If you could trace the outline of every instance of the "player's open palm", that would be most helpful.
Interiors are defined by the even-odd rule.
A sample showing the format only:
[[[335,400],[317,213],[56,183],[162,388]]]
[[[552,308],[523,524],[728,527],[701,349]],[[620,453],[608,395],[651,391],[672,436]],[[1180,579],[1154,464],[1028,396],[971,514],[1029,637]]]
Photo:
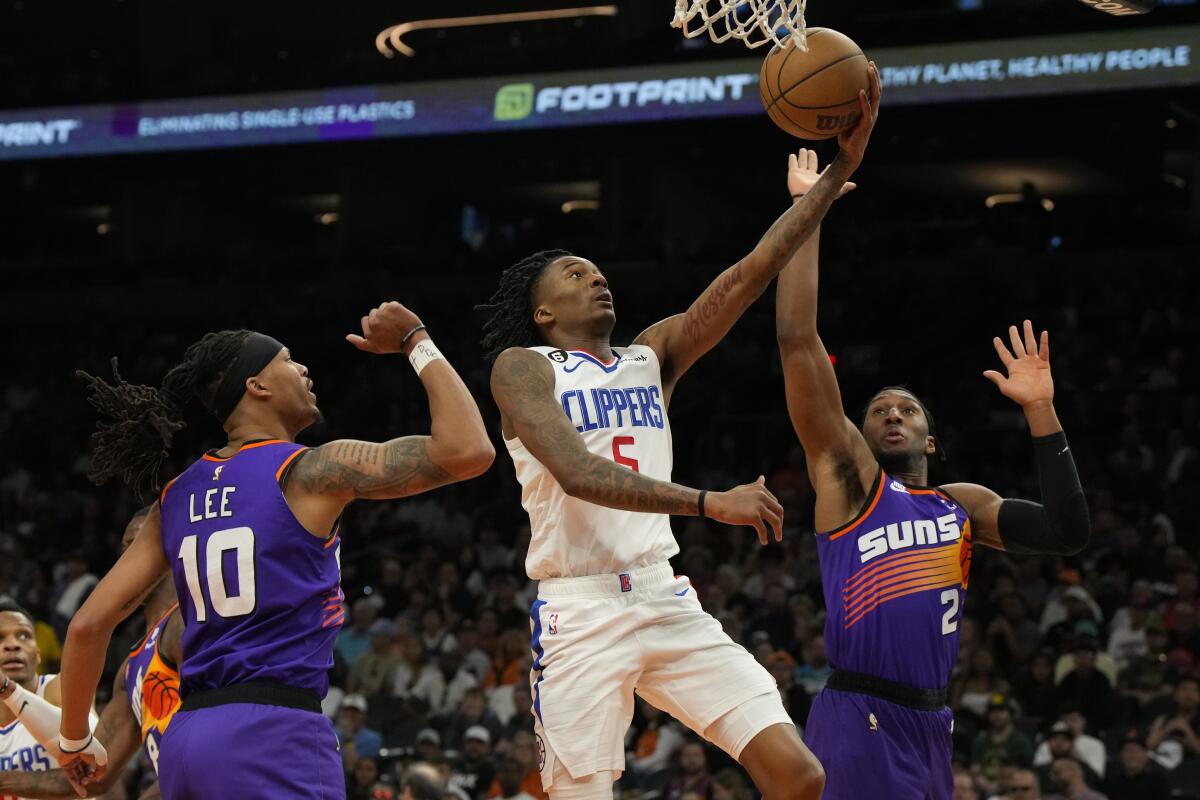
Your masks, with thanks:
[[[994,370],[987,370],[982,374],[996,385],[1004,395],[1023,407],[1052,401],[1054,392],[1049,356],[1049,344],[1048,331],[1043,331],[1039,340],[1035,335],[1031,321],[1024,320],[1023,333],[1014,325],[1009,328],[1011,352],[999,336],[994,338],[993,344],[1007,374]]]
[[[375,354],[388,354],[401,352],[405,337],[422,324],[419,316],[398,302],[392,301],[383,303],[361,318],[362,335],[348,334],[345,338],[358,349]]]
[[[765,546],[768,542],[768,526],[773,530],[775,541],[781,541],[784,510],[776,498],[765,486],[765,477],[760,476],[756,482],[736,487],[728,491],[708,494],[706,505],[706,515],[718,521],[732,525],[746,525],[756,528],[760,542]]]
[[[818,152],[803,147],[798,153],[789,156],[789,165],[787,181],[789,194],[794,198],[807,194],[816,184],[822,173],[819,169]],[[856,184],[852,182],[845,182],[838,197],[845,195],[856,188]]]

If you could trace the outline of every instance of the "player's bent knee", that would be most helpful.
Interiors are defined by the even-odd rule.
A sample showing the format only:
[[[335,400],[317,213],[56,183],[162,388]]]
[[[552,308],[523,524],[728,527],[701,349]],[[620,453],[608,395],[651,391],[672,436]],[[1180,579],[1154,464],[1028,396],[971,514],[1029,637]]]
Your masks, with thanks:
[[[615,775],[612,771],[601,771],[577,780],[565,774],[556,774],[552,785],[548,793],[552,800],[612,800]]]

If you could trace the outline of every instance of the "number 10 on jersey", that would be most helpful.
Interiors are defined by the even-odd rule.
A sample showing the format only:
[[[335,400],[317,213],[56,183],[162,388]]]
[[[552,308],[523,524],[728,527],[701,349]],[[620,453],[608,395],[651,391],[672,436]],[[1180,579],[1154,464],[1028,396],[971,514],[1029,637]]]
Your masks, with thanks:
[[[227,618],[247,615],[254,610],[256,603],[254,552],[254,534],[251,528],[243,526],[215,532],[208,538],[205,549],[205,576],[212,609],[218,616]],[[203,623],[207,620],[208,612],[202,587],[199,563],[199,536],[189,535],[183,539],[178,556],[182,562],[189,594],[196,611],[197,622]],[[224,571],[224,555],[231,550],[234,554],[237,577],[237,592],[229,595],[226,585]]]

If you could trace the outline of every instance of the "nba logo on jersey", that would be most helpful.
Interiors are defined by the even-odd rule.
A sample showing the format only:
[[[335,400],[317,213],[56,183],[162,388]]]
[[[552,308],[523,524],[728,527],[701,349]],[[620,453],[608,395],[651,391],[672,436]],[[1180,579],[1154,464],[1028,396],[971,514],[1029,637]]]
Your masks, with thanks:
[[[631,583],[631,576],[627,573],[622,573],[618,575],[622,592],[630,592],[632,588]]]
[[[551,613],[549,618],[548,629],[549,634],[558,634],[557,620],[558,622],[558,613]]]

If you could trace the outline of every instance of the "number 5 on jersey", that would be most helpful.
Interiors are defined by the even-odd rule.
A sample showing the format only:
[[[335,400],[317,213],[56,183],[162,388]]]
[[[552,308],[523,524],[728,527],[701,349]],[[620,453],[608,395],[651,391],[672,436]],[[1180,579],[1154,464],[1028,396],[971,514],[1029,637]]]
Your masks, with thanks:
[[[622,453],[622,447],[631,446],[635,444],[635,438],[632,436],[614,436],[612,442],[613,460],[617,463],[629,467],[635,472],[640,472],[638,460]]]
[[[254,554],[254,534],[251,528],[245,526],[217,531],[208,538],[205,549],[205,577],[213,611],[219,616],[227,618],[248,615],[255,609],[256,601]],[[183,539],[178,556],[183,563],[186,581],[192,602],[196,610],[197,622],[204,623],[207,619],[207,608],[201,585],[197,535],[189,535]],[[224,572],[224,553],[234,551],[237,574],[237,591],[232,596],[228,594]]]

